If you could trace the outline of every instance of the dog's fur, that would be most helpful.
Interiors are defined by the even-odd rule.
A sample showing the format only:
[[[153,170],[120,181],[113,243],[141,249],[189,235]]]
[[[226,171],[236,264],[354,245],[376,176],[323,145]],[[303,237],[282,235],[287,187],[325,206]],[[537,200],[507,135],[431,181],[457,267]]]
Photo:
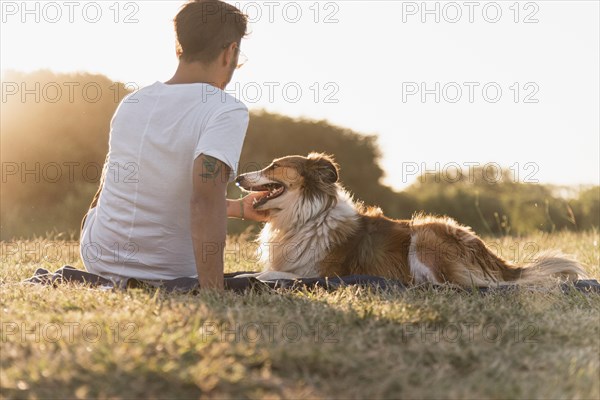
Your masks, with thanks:
[[[450,283],[465,287],[477,286],[482,287],[520,283],[541,283],[555,277],[574,280],[584,276],[583,268],[575,261],[567,258],[556,252],[548,252],[538,255],[537,261],[528,267],[516,266],[494,254],[470,228],[459,224],[451,218],[417,214],[410,220],[393,220],[386,218],[378,208],[366,208],[354,201],[338,182],[338,166],[331,157],[324,154],[312,153],[307,156],[290,156],[277,159],[265,169],[239,176],[236,181],[239,186],[248,191],[272,190],[273,195],[264,197],[255,203],[255,210],[269,210],[269,218],[260,235],[264,273],[258,275],[259,279],[306,277],[327,277],[357,274],[374,275],[399,280],[408,285],[424,283]]]

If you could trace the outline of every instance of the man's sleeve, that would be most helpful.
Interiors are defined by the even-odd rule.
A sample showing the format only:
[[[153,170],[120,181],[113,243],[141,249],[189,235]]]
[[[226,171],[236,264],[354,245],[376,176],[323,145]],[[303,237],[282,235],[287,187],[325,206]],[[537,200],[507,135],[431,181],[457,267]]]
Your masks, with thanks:
[[[249,121],[248,111],[244,105],[221,113],[211,119],[204,130],[201,134],[194,154],[194,160],[201,154],[209,155],[221,161],[231,168],[231,172],[229,181],[233,181],[237,173],[238,165],[241,152]]]

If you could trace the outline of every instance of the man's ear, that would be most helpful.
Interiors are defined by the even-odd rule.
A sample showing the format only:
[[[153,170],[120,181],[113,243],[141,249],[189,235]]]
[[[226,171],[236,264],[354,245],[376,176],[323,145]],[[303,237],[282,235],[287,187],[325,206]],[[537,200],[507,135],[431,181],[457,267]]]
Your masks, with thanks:
[[[239,50],[239,45],[235,42],[233,42],[225,48],[223,52],[224,56],[223,57],[223,66],[229,66],[233,61],[236,55]]]
[[[176,55],[178,59],[180,59],[183,53],[183,50],[179,42],[179,41],[176,40]]]
[[[313,152],[308,155],[309,164],[308,165],[309,173],[314,175],[314,177],[325,183],[330,184],[336,183],[339,178],[339,167],[332,156],[322,153],[317,153]]]

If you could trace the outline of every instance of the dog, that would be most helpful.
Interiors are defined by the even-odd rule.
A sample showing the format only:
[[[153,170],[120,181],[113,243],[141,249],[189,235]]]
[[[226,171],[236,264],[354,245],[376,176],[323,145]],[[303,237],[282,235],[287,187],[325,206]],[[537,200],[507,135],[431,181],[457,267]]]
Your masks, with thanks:
[[[355,201],[339,182],[339,167],[331,156],[320,153],[311,153],[307,157],[296,155],[275,159],[267,168],[237,176],[236,185],[248,192],[266,192],[252,206],[257,210],[268,211],[268,219],[259,236],[263,272],[251,275],[262,280],[307,277],[329,277],[359,274],[372,275],[401,281],[404,285],[435,284],[451,284],[463,287],[486,287],[515,284],[532,284],[551,281],[553,276],[566,280],[575,280],[586,275],[581,265],[557,252],[545,252],[529,267],[515,265],[495,254],[471,229],[446,216],[441,217],[418,213],[409,220],[393,220],[385,217],[379,208],[366,206]]]

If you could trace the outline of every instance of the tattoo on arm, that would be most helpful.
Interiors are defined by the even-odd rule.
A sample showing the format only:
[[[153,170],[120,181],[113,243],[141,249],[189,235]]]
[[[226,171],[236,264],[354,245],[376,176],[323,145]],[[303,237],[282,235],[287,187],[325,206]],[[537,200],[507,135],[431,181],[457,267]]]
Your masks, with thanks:
[[[204,179],[216,181],[217,178],[221,175],[222,167],[222,162],[216,158],[206,155],[202,155],[202,173],[199,175]]]

